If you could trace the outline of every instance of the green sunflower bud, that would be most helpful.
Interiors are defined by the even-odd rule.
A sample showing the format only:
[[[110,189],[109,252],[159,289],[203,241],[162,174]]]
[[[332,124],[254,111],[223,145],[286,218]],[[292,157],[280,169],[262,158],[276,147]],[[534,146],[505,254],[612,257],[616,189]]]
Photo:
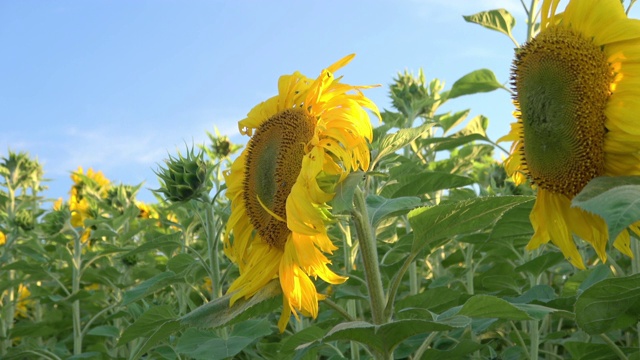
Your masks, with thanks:
[[[207,132],[207,134],[211,143],[208,147],[203,147],[203,149],[208,155],[212,159],[224,159],[228,157],[233,154],[242,147],[241,145],[233,144],[226,135],[221,135],[217,128],[215,130],[215,135]]]
[[[43,218],[42,224],[42,228],[45,234],[52,235],[58,234],[63,228],[70,217],[70,212],[66,209],[62,210],[54,210],[45,214]]]
[[[15,217],[15,224],[23,230],[25,231],[29,231],[34,229],[34,218],[31,212],[27,210],[23,209],[18,211]]]
[[[178,157],[173,157],[169,154],[169,159],[165,160],[166,168],[161,168],[155,172],[159,179],[161,187],[155,191],[163,194],[166,199],[172,202],[179,202],[197,198],[208,194],[212,187],[211,175],[212,167],[208,165],[204,158],[204,153],[202,152],[195,154],[193,149],[187,149],[186,157],[178,153]]]

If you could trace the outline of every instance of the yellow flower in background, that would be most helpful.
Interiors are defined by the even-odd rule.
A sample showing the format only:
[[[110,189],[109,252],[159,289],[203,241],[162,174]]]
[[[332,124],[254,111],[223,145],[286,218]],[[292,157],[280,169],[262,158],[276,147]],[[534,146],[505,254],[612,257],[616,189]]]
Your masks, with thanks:
[[[1,230],[0,233],[0,246],[1,246],[5,245],[6,241],[6,236]]]
[[[90,206],[86,198],[80,198],[77,193],[77,189],[75,187],[71,189],[71,194],[69,202],[69,208],[71,212],[71,222],[72,226],[77,227],[84,227],[84,220],[91,218]]]
[[[559,0],[546,0],[542,4],[540,34],[517,50],[512,73],[512,82],[516,94],[514,98],[517,122],[511,124],[511,132],[500,140],[513,140],[511,153],[506,162],[507,172],[520,184],[527,176],[537,189],[537,198],[530,217],[535,233],[527,246],[528,250],[535,249],[551,240],[573,265],[581,269],[586,268],[571,235],[574,234],[591,244],[601,259],[606,262],[606,248],[609,236],[606,224],[600,217],[571,206],[571,200],[595,176],[640,175],[640,85],[640,21],[628,19],[619,0],[571,0],[563,13],[556,14]],[[631,256],[629,233],[625,230],[614,240],[614,246],[624,254]],[[630,227],[635,233],[640,233],[637,225]]]
[[[232,211],[225,236],[225,254],[239,266],[240,275],[232,284],[228,292],[233,293],[231,304],[241,298],[250,298],[271,280],[278,277],[282,288],[284,308],[278,324],[280,331],[284,331],[292,312],[298,319],[298,312],[316,318],[318,311],[318,302],[325,297],[318,293],[310,277],[318,277],[331,284],[343,283],[347,278],[335,274],[327,266],[330,262],[324,254],[337,249],[328,237],[325,222],[330,219],[329,207],[325,204],[334,198],[333,188],[351,171],[368,168],[370,159],[368,144],[372,138],[372,129],[367,109],[372,110],[379,117],[376,105],[360,91],[371,86],[355,86],[344,84],[334,77],[334,72],[349,63],[355,55],[349,55],[327,68],[315,79],[308,78],[298,72],[280,77],[277,95],[254,107],[239,125],[240,132],[251,137],[246,148],[225,174],[225,178]],[[233,232],[233,240],[228,236]]]
[[[85,175],[83,169],[80,165],[74,174],[72,172],[71,177],[76,187],[82,188],[86,185],[82,176],[83,175],[90,179],[94,183],[90,185],[98,191],[101,198],[107,197],[107,193],[110,186],[110,182],[104,175],[101,171],[96,172],[90,167]]]
[[[17,300],[15,307],[15,317],[20,317],[27,318],[28,308],[32,303],[32,300],[29,298],[31,294],[27,287],[22,284],[20,284],[18,289]]]
[[[149,218],[154,219],[159,219],[159,215],[157,211],[149,205],[139,201],[135,201],[135,203],[138,208],[140,212],[139,216],[140,218],[149,219]]]

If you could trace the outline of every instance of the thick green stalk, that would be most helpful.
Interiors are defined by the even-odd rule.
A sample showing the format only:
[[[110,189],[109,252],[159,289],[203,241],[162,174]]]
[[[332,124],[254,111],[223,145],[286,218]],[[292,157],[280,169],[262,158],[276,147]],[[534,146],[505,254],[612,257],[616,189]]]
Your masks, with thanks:
[[[211,269],[212,278],[211,279],[212,286],[211,293],[212,299],[214,299],[222,297],[222,288],[220,282],[219,248],[219,241],[215,227],[215,221],[213,209],[213,205],[210,201],[205,202],[206,212],[207,239],[208,247],[208,253]]]
[[[528,14],[529,14],[529,16],[527,22],[527,41],[531,40],[535,34],[534,33],[534,28],[536,23],[537,13],[537,9],[539,0],[532,0],[531,3]]]
[[[365,273],[365,277],[371,302],[372,319],[374,324],[379,325],[384,323],[384,301],[385,297],[380,273],[376,242],[371,225],[370,226],[366,203],[363,191],[357,187],[354,197],[354,208],[352,212],[361,252]]]
[[[79,292],[80,284],[80,277],[82,262],[82,243],[80,234],[75,233],[74,240],[73,265],[72,272],[72,294],[75,295]],[[80,307],[80,302],[77,298],[72,304],[73,335],[73,339],[74,355],[78,355],[82,353],[82,335]]]

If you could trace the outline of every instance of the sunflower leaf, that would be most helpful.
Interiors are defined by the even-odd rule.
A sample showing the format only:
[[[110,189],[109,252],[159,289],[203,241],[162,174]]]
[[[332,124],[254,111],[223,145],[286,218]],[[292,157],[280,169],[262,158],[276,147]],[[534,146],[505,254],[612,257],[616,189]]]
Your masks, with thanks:
[[[383,158],[399,150],[413,141],[425,133],[437,123],[428,123],[414,128],[400,129],[396,133],[385,135],[380,142],[379,151],[373,162],[375,165]]]
[[[225,359],[234,356],[256,340],[272,333],[273,332],[269,322],[264,320],[250,320],[240,323],[233,327],[228,337],[222,338],[217,335],[215,331],[211,330],[192,328],[187,329],[184,333],[178,340],[175,348],[177,352],[184,354],[194,359]]]
[[[356,188],[364,178],[364,173],[361,171],[357,171],[349,174],[345,179],[336,186],[335,195],[332,201],[333,212],[334,214],[347,213],[353,209],[353,197]]]
[[[475,318],[495,318],[509,320],[531,320],[532,318],[527,312],[500,298],[489,295],[476,295],[468,299],[457,314]]]
[[[453,84],[448,96],[448,99],[452,99],[461,96],[484,92],[488,92],[504,87],[497,79],[494,73],[488,69],[479,69],[465,75],[459,79]]]
[[[608,226],[609,239],[614,239],[626,228],[630,225],[640,220],[640,176],[621,176],[619,177],[598,177],[591,180],[578,195],[573,198],[572,205],[600,216],[604,219]]]
[[[478,24],[486,28],[503,33],[512,38],[512,34],[511,32],[516,22],[515,18],[505,9],[495,9],[497,10],[484,11],[471,15],[463,16],[464,20],[468,22]]]
[[[469,234],[482,230],[491,225],[510,209],[525,202],[533,200],[528,196],[501,196],[499,197],[485,197],[415,209],[409,213],[409,221],[414,231],[414,241],[412,250],[414,254],[428,246],[432,248],[442,245],[446,241],[458,235]]]
[[[393,349],[400,343],[406,339],[415,335],[429,332],[451,330],[457,328],[462,328],[468,325],[469,321],[461,321],[464,317],[457,317],[441,321],[431,321],[414,319],[400,320],[395,321],[381,325],[375,325],[362,321],[347,322],[339,324],[329,331],[323,339],[323,342],[339,340],[347,340],[356,341],[366,345],[377,352],[387,354],[392,353]]]
[[[280,302],[278,295],[282,293],[278,280],[272,280],[249,299],[239,299],[230,307],[230,300],[233,294],[227,294],[199,307],[191,312],[183,316],[179,320],[182,325],[203,328],[214,328],[233,324],[243,320],[274,311]]]
[[[590,334],[600,334],[615,329],[623,328],[637,323],[640,319],[640,274],[636,274],[631,276],[606,279],[596,283],[579,295],[576,301],[575,308],[576,320],[581,329]]]
[[[382,220],[390,216],[396,216],[404,214],[421,204],[420,198],[414,197],[401,197],[390,199],[375,195],[371,195],[366,198],[370,224],[375,228],[379,225]]]

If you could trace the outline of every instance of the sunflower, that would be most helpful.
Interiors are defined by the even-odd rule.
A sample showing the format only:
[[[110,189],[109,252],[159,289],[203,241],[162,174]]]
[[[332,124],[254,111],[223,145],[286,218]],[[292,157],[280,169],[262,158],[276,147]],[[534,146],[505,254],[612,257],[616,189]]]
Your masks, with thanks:
[[[332,74],[351,61],[354,54],[340,60],[326,69],[315,79],[308,78],[298,72],[280,77],[278,84],[279,94],[254,107],[239,124],[241,134],[251,136],[247,146],[224,175],[228,187],[226,196],[231,200],[231,213],[224,242],[226,255],[239,266],[240,275],[231,285],[228,291],[232,293],[231,304],[242,298],[248,299],[274,278],[278,278],[283,292],[283,311],[278,324],[280,331],[284,331],[292,312],[298,320],[298,313],[316,318],[318,311],[318,301],[326,297],[318,293],[311,279],[319,277],[327,283],[338,284],[347,280],[328,269],[329,259],[324,255],[338,249],[328,237],[326,223],[331,219],[330,208],[326,203],[334,198],[334,187],[352,171],[368,168],[370,159],[368,144],[372,139],[372,128],[366,108],[380,116],[375,104],[360,92],[372,86],[356,86],[344,84]],[[233,232],[233,240],[228,236]]]
[[[517,184],[528,178],[537,190],[536,202],[529,217],[535,232],[526,248],[530,251],[551,240],[574,266],[584,270],[584,263],[571,234],[574,234],[589,243],[603,262],[607,259],[606,248],[609,235],[603,218],[571,206],[571,201],[591,179],[601,176],[640,175],[640,130],[636,119],[640,109],[640,21],[628,19],[619,0],[571,0],[563,13],[555,14],[560,0],[545,0],[542,5],[540,31],[538,35],[517,50],[512,70],[516,122],[511,125],[511,132],[501,139],[513,141],[511,152],[505,163],[507,171]],[[613,246],[625,255],[632,256],[629,233],[625,230],[614,241]],[[637,223],[629,228],[639,234]]]

